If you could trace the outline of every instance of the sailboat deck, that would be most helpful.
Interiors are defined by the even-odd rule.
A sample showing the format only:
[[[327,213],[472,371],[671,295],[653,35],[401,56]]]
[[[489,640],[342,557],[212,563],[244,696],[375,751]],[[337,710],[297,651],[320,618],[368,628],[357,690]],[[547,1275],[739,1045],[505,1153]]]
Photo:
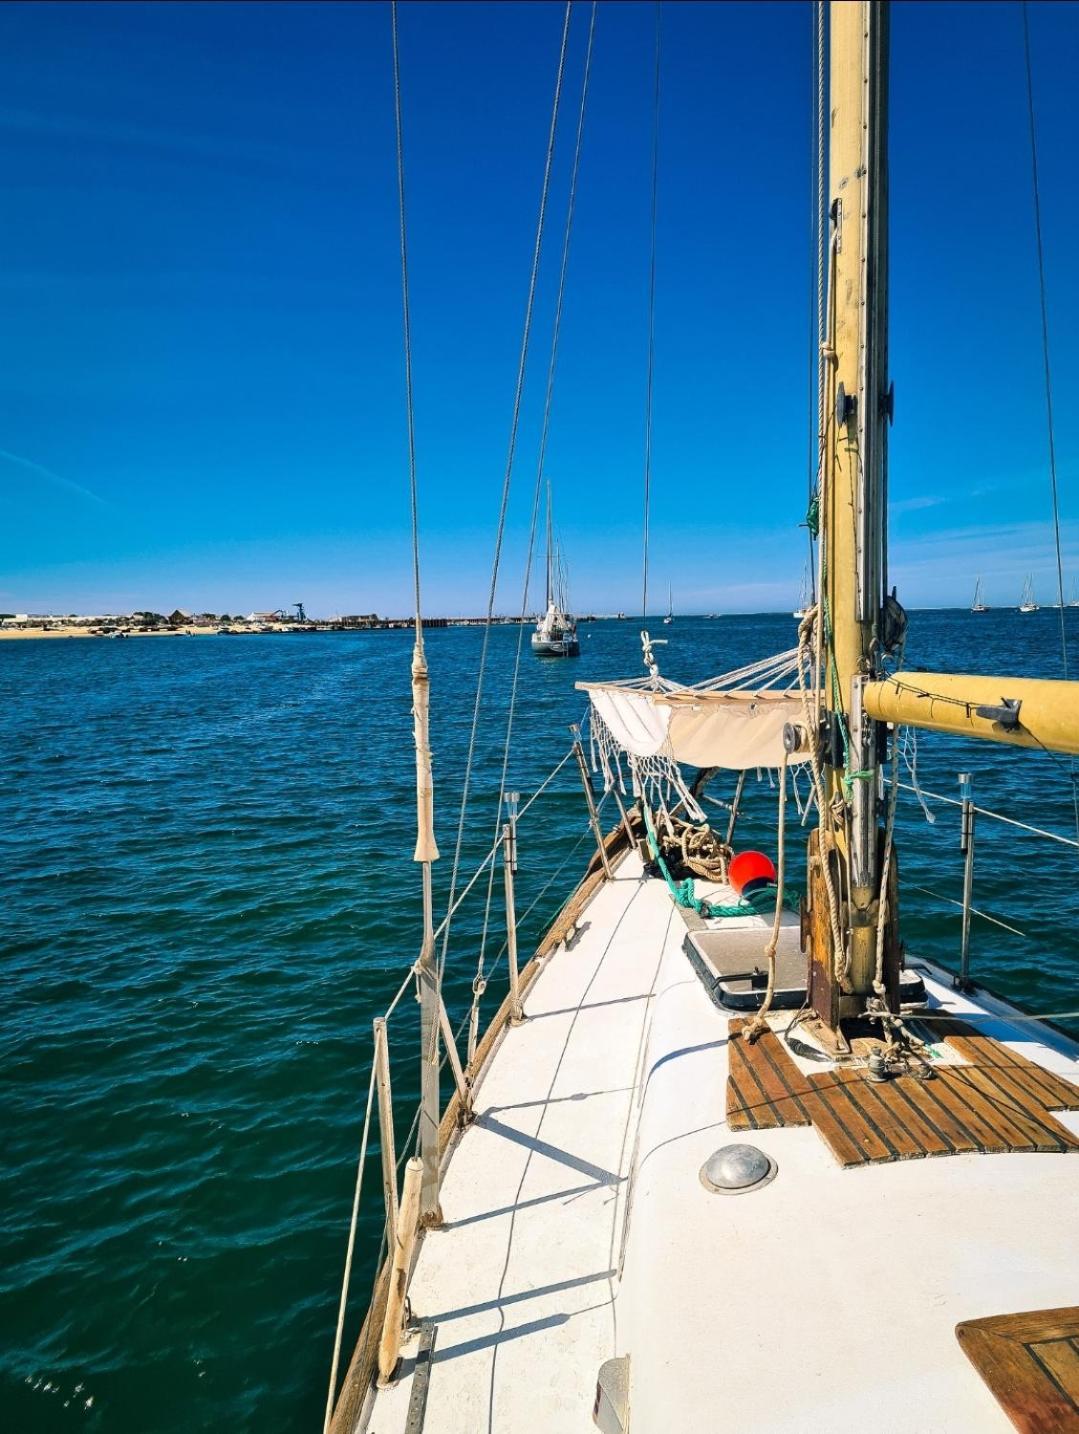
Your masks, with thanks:
[[[878,1431],[1008,1430],[1009,1422],[961,1349],[954,1332],[958,1322],[1075,1305],[1074,1234],[1079,1214],[1079,1162],[1029,1151],[990,1159],[975,1153],[843,1169],[811,1127],[730,1132],[726,1109],[730,1018],[714,1004],[682,949],[687,926],[662,882],[642,877],[639,859],[630,854],[582,912],[577,940],[549,957],[528,992],[525,1023],[506,1032],[477,1091],[477,1117],[453,1150],[442,1185],[445,1227],[424,1237],[409,1290],[414,1320],[425,1332],[406,1341],[398,1381],[375,1395],[360,1425],[374,1434],[541,1430],[548,1434],[589,1429],[598,1366],[613,1355],[630,1355],[632,1434],[678,1427],[795,1430],[872,1421]],[[707,1192],[697,1175],[708,1155],[729,1141],[752,1142],[778,1162],[777,1178],[759,1190],[731,1200]],[[1008,1026],[1002,1018],[989,1031],[1008,1048],[1067,1078],[1079,1075],[1075,1054],[1040,1028]],[[960,1015],[977,1007],[928,974],[925,979],[933,1001]],[[1079,1135],[1079,1114],[1063,1112],[1052,1118]]]
[[[801,1070],[775,1031],[767,1031],[752,1045],[743,1038],[744,1021],[731,1023],[728,1051],[727,1117],[731,1130],[748,1131],[777,1127],[814,1125],[836,1159],[844,1166],[958,1154],[962,1152],[1000,1153],[1034,1151],[1059,1153],[1079,1151],[1079,1141],[1048,1112],[1079,1107],[1079,1087],[1055,1076],[1000,1043],[961,1024],[936,1025],[933,1032],[944,1045],[932,1047],[944,1058],[928,1080],[907,1074],[877,1083],[866,1080],[864,1069],[829,1067],[817,1074]]]

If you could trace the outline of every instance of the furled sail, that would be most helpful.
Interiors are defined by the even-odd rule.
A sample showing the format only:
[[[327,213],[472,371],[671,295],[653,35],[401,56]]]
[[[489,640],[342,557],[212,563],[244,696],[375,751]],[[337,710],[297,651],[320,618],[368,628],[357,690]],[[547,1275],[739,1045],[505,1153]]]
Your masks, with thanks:
[[[659,691],[613,684],[579,684],[587,690],[592,706],[621,750],[639,759],[665,755],[681,765],[738,769],[779,766],[783,760],[783,728],[788,722],[804,722],[802,699],[798,690],[703,690],[690,687]],[[806,753],[793,753],[788,760],[805,761]]]
[[[665,808],[669,794],[676,794],[692,819],[703,820],[703,814],[681,773],[681,767],[744,769],[779,767],[784,759],[783,732],[787,722],[805,724],[804,697],[797,683],[798,653],[795,649],[695,685],[678,684],[660,676],[646,640],[646,658],[651,676],[623,681],[576,684],[590,696],[594,761],[603,773],[606,787],[622,786],[621,761],[626,758],[635,793],[648,795],[653,804]],[[788,754],[788,763],[805,761],[806,751]]]

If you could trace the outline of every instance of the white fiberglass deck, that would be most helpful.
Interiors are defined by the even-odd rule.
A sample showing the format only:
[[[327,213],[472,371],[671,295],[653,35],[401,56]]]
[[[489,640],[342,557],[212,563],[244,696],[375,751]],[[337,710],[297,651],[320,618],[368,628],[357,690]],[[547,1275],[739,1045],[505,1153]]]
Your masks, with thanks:
[[[452,1154],[443,1183],[444,1229],[424,1238],[410,1288],[413,1315],[437,1326],[422,1428],[433,1434],[588,1431],[598,1366],[611,1355],[631,1356],[631,1434],[721,1429],[786,1430],[871,1425],[878,1434],[1010,1429],[1010,1424],[963,1355],[952,1332],[957,1320],[1079,1303],[1074,1234],[1079,1225],[1079,1160],[1059,1155],[962,1155],[843,1170],[811,1127],[728,1134],[725,1119],[727,1017],[713,1004],[681,950],[686,927],[661,881],[642,879],[639,859],[629,856],[584,912],[575,944],[552,955],[527,995],[525,1024],[507,1032],[477,1093],[477,1118]],[[710,1152],[730,1139],[755,1143],[778,1161],[777,1179],[757,1192],[731,1199],[706,1193],[697,1173]],[[397,1385],[378,1392],[362,1426],[373,1434],[404,1434],[409,1420],[416,1340],[410,1341]],[[999,1025],[991,1033],[1075,1080],[1079,1065],[1066,1051],[1041,1046],[1030,1028]],[[960,1012],[972,1005],[927,975],[931,997]],[[1075,1130],[1079,1116],[1056,1116]]]

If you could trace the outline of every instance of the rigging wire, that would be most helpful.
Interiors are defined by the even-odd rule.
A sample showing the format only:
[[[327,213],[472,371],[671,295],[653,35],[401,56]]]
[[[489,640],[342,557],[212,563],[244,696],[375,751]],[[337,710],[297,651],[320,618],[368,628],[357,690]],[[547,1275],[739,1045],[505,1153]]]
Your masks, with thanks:
[[[592,62],[598,0],[592,2],[562,243],[560,266],[547,374],[541,432],[538,453],[516,649],[511,684],[493,839],[497,845],[504,803],[525,628],[548,444],[560,337]],[[482,981],[496,865],[491,862],[476,977]],[[564,571],[559,557],[559,606],[563,606]]]
[[[519,424],[549,192],[556,133],[563,85],[572,0],[567,0],[564,12],[560,49],[533,252],[509,435],[480,658],[450,882],[448,912],[452,912],[462,850],[489,645]],[[447,916],[439,961],[439,974],[444,970],[452,924]]]
[[[659,124],[660,117],[661,33],[661,0],[655,0],[655,42],[651,190],[649,293],[648,300],[648,339],[644,462],[643,541],[642,568],[642,620],[647,619],[649,565],[650,499],[652,459],[653,405],[655,355],[655,298],[657,231]]]
[[[1032,70],[1027,0],[1021,0],[1027,104],[1029,128],[1033,205],[1037,258],[1048,446],[1049,470],[1053,517],[1063,678],[1069,680],[1062,549],[1052,390],[1046,282]],[[1079,791],[1073,759],[1069,759],[1069,772],[1076,833],[1079,838]]]
[[[391,0],[391,15],[397,180],[398,190],[406,401],[407,434],[414,590],[415,630],[416,642],[422,642],[420,555],[419,551],[414,402],[405,192],[402,108],[398,29],[397,0]]]

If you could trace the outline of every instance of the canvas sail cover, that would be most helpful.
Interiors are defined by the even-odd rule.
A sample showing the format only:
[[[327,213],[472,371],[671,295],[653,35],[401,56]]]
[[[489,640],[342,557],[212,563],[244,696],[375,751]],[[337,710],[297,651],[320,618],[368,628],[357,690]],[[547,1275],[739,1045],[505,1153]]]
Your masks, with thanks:
[[[592,707],[617,746],[632,758],[665,757],[680,765],[742,769],[780,766],[783,760],[783,728],[789,722],[804,724],[803,702],[797,689],[719,690],[668,686],[660,690],[614,683],[608,684],[578,684],[588,692]],[[788,762],[806,761],[807,752],[789,754]]]

